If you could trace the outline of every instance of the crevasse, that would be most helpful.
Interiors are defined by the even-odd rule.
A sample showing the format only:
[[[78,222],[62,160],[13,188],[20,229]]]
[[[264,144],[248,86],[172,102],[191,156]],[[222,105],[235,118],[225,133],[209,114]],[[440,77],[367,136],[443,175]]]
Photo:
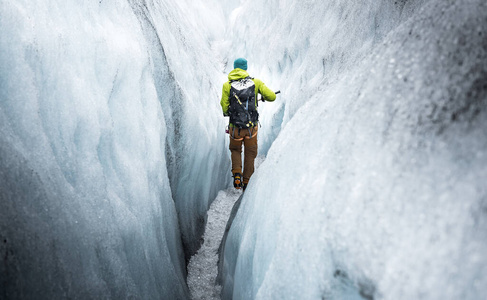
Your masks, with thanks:
[[[486,164],[487,34],[487,5],[481,0],[440,1],[430,0],[352,2],[337,0],[323,2],[280,0],[215,1],[96,1],[79,4],[56,0],[4,0],[0,5],[0,232],[0,298],[102,298],[187,299],[186,261],[199,247],[206,211],[219,190],[229,185],[229,163],[224,119],[218,105],[222,84],[236,57],[247,57],[251,74],[282,93],[276,102],[260,105],[259,152],[268,156],[256,172],[235,213],[220,257],[223,299],[485,299],[487,279]]]

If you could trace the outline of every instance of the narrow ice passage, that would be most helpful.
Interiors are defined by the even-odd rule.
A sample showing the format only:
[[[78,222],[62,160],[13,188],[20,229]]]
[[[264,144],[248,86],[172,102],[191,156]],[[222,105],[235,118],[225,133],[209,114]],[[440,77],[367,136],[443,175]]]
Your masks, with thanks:
[[[198,251],[190,260],[188,267],[188,276],[187,280],[192,299],[197,300],[220,300],[221,287],[215,282],[218,274],[218,261],[219,257],[218,252],[227,223],[233,207],[236,202],[243,193],[231,187],[220,191],[208,210],[206,227],[203,238],[203,243]],[[261,163],[265,160],[265,156],[258,156],[255,160],[255,164],[256,172]]]
[[[487,109],[487,0],[306,1],[296,0],[153,0],[103,1],[3,0],[0,5],[0,214],[0,299],[219,299],[245,300],[290,299],[469,299],[487,299]],[[263,80],[269,88],[283,92],[275,102],[259,106],[259,154],[267,157],[250,181],[250,185],[230,213],[231,227],[223,228],[237,193],[228,189],[231,178],[228,139],[223,130],[227,122],[220,108],[221,88],[237,57],[246,57],[250,76]],[[222,285],[220,296],[215,285],[217,250],[221,233],[225,231],[216,282]],[[190,265],[188,286],[187,262],[197,252]]]
[[[242,193],[232,187],[225,190],[220,191],[211,206],[208,212],[208,217],[204,237],[204,241],[201,247],[196,254],[192,257],[188,266],[188,284],[192,299],[220,299],[220,292],[221,288],[215,284],[218,271],[217,265],[218,261],[218,249],[231,211],[234,204]]]

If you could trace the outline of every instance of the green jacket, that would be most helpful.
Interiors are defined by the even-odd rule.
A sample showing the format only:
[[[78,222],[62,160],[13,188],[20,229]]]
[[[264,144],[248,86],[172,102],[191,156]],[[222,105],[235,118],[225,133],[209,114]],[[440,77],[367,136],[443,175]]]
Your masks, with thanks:
[[[231,87],[230,80],[236,80],[245,78],[250,75],[244,70],[238,68],[231,71],[228,76],[229,81],[225,82],[223,85],[221,102],[220,103],[222,107],[223,113],[226,116],[228,116],[228,111],[230,103],[230,99],[229,99]],[[276,98],[276,94],[265,85],[261,80],[257,79],[253,79],[255,86],[255,103],[257,108],[258,97],[257,99],[258,92],[262,95],[265,101],[274,101]]]

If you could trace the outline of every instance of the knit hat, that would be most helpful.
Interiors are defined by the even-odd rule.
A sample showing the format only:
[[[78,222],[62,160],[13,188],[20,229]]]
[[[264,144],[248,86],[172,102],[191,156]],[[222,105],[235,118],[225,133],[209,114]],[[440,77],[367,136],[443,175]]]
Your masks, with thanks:
[[[247,60],[243,58],[239,58],[234,61],[234,69],[239,68],[245,70],[247,70]]]

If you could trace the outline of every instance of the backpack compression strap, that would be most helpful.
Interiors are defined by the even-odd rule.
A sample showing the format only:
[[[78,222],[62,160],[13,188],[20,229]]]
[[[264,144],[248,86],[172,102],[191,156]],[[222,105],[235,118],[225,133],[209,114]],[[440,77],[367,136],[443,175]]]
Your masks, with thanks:
[[[246,108],[240,100],[236,93],[234,93],[234,97],[238,100],[237,101],[242,108],[244,108],[244,109],[248,116],[249,120],[248,125],[247,123],[247,127],[254,127],[254,123],[251,121],[251,117],[250,114]]]

